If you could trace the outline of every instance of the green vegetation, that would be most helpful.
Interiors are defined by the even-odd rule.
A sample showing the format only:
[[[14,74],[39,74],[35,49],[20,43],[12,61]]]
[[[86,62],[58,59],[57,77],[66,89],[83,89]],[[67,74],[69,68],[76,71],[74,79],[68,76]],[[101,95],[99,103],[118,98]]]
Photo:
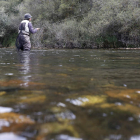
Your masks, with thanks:
[[[30,12],[33,16],[33,23],[35,27],[40,27],[41,29],[36,35],[32,36],[32,43],[34,47],[45,47],[50,48],[54,47],[57,48],[92,48],[101,47],[105,48],[112,47],[118,48],[119,47],[139,47],[140,39],[139,40],[140,30],[140,0],[50,0],[13,0],[1,0],[0,3],[0,41],[3,46],[11,46],[15,40],[17,32],[17,28],[25,13]],[[4,42],[6,37],[6,43]]]

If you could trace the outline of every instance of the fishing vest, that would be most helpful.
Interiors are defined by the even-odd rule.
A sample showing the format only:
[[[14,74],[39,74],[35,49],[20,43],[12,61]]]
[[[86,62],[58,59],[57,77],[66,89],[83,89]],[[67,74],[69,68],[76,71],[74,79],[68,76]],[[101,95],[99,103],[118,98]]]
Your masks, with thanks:
[[[29,33],[29,26],[28,28],[29,21],[27,20],[23,20],[20,25],[19,29],[19,33],[22,33],[26,35],[29,35],[30,31]]]

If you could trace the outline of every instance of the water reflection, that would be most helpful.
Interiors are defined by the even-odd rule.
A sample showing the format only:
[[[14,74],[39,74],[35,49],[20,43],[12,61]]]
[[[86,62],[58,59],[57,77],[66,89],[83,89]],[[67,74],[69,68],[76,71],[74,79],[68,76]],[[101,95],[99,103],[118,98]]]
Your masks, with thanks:
[[[64,112],[62,112],[58,114],[56,114],[56,117],[59,118],[57,119],[62,118],[64,121],[65,119],[72,120],[76,119],[76,117],[72,112],[68,111]]]
[[[109,137],[104,140],[121,140],[122,139],[122,135],[110,135]]]
[[[62,134],[63,135],[56,136],[56,138],[54,139],[50,139],[53,140],[83,140],[81,138],[77,138],[66,135]]]
[[[0,136],[0,140],[28,140],[26,138],[18,136],[13,133],[1,133]]]
[[[77,99],[67,99],[65,100],[75,105],[80,106],[85,102],[88,102],[90,100],[86,98],[82,98],[80,97]]]
[[[0,119],[0,129],[1,131],[3,127],[9,127],[10,126],[10,122],[7,121],[3,119]]]
[[[30,63],[29,65],[30,61],[30,52],[26,51],[28,52],[19,52],[18,56],[19,54],[18,58],[19,56],[19,61],[22,65],[20,70],[21,74],[28,74],[30,70]]]
[[[0,113],[8,113],[13,111],[13,109],[8,107],[0,107]]]
[[[140,135],[135,135],[137,136],[133,136],[129,139],[132,140],[140,140]]]
[[[19,52],[18,56],[19,54],[18,58],[21,65],[19,70],[20,74],[24,75],[20,77],[22,81],[23,79],[24,83],[21,84],[21,86],[28,87],[28,83],[30,82],[31,75],[28,75],[30,71],[30,60],[31,62],[30,57],[30,52],[26,51],[24,52]]]

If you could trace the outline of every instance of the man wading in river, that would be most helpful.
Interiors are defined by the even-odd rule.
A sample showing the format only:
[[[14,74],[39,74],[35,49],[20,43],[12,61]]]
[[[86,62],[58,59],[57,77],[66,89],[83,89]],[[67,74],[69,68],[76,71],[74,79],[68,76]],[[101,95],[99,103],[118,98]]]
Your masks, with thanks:
[[[28,13],[24,15],[24,19],[20,24],[19,28],[19,32],[16,42],[16,46],[18,50],[28,51],[31,50],[30,34],[31,33],[33,34],[37,32],[40,28],[36,28],[34,29],[32,25],[31,20],[32,16]]]

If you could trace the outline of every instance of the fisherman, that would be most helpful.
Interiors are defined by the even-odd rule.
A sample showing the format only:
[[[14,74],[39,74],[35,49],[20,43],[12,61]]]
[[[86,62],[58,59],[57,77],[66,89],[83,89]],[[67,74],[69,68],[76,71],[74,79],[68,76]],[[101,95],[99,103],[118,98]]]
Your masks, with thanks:
[[[19,32],[16,42],[16,46],[18,50],[28,51],[31,50],[30,34],[33,34],[37,32],[40,28],[36,28],[34,29],[31,22],[32,18],[31,20],[32,16],[28,13],[24,15],[24,20],[20,23],[19,28]]]

